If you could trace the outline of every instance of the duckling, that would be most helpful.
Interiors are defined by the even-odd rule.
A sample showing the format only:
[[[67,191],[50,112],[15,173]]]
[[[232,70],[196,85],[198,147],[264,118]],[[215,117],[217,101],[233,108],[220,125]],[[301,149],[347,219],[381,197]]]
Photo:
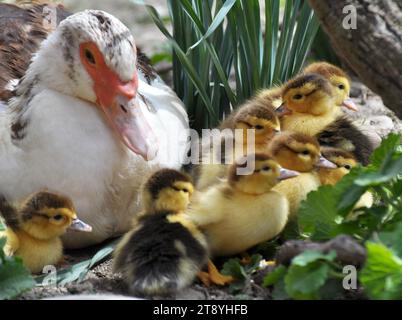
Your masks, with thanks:
[[[338,106],[343,106],[353,111],[358,111],[358,107],[356,105],[350,97],[349,98],[351,85],[350,84],[350,80],[347,74],[340,68],[329,63],[325,62],[316,62],[307,66],[301,73],[313,73],[321,75],[329,81],[333,89],[333,93],[335,97],[335,104]]]
[[[269,146],[269,153],[282,167],[300,172],[300,175],[288,181],[283,181],[274,187],[273,190],[282,194],[289,200],[289,220],[293,220],[296,217],[301,201],[305,199],[308,193],[317,189],[320,185],[320,180],[315,168],[336,168],[336,166],[321,155],[320,151],[320,147],[316,138],[296,132],[284,132],[274,137]]]
[[[196,168],[196,175],[198,176],[197,187],[198,190],[204,190],[208,187],[220,181],[227,173],[228,164],[232,164],[234,160],[244,155],[249,152],[263,152],[267,150],[268,143],[273,136],[280,131],[280,122],[271,101],[269,101],[265,98],[256,96],[241,106],[222,122],[219,129],[222,134],[219,141],[215,142],[220,149],[221,155],[219,159],[209,144],[202,149],[203,155],[201,161],[201,165]],[[253,142],[249,141],[250,134],[253,134]],[[242,134],[238,136],[236,130],[241,130]],[[251,128],[255,132],[250,132]]]
[[[4,236],[7,238],[6,249],[6,254],[10,256],[13,255],[21,257],[25,266],[33,273],[41,273],[45,265],[56,265],[61,262],[63,255],[63,249],[62,242],[60,238],[67,230],[73,230],[89,232],[93,229],[90,226],[78,219],[72,201],[66,197],[46,191],[42,191],[29,196],[18,209],[8,202],[4,196],[0,196],[0,212],[5,221],[7,228],[0,236]]]
[[[194,190],[191,180],[186,174],[170,169],[163,169],[154,173],[148,180],[143,188],[144,209],[139,218],[135,219],[132,230],[126,234],[118,245],[114,253],[114,270],[122,273],[131,293],[144,296],[160,296],[173,294],[191,284],[197,274],[206,263],[208,258],[207,242],[204,236],[198,229],[183,213],[189,203]]]
[[[358,165],[356,158],[352,154],[341,149],[332,148],[328,147],[321,148],[322,155],[337,166],[335,169],[319,168],[318,173],[322,185],[335,185],[339,181],[347,174],[349,173],[352,168]],[[373,196],[371,192],[367,191],[367,192],[363,194],[355,206],[354,209],[365,207],[370,208],[373,204]]]
[[[307,73],[298,76],[288,82],[283,89],[283,103],[293,111],[291,115],[284,116],[281,124],[283,130],[295,131],[317,137],[318,141],[322,145],[336,147],[353,153],[360,163],[366,165],[369,161],[369,157],[373,151],[373,147],[370,139],[357,128],[343,113],[337,104],[339,97],[335,92],[329,81],[319,74],[311,73]]]
[[[271,190],[279,181],[297,176],[297,172],[281,168],[278,163],[266,154],[251,154],[243,157],[230,166],[226,180],[201,193],[197,201],[192,203],[186,213],[191,220],[204,231],[207,237],[212,256],[226,256],[240,253],[258,244],[273,238],[281,232],[287,221],[289,207],[287,199],[279,193]]]

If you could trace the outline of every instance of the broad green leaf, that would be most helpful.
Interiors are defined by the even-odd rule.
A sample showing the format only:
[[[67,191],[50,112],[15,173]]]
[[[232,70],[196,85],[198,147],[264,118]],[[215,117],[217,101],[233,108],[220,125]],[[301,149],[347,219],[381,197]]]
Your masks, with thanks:
[[[363,285],[367,294],[368,294],[370,298],[377,299],[402,299],[402,260],[392,252],[392,251],[382,244],[371,242],[366,242],[367,254],[367,260],[365,265],[359,275],[359,279]]]
[[[328,278],[329,274],[330,267],[326,264],[319,261],[315,261],[305,266],[291,265],[285,278],[285,287],[287,292],[292,298],[297,299],[315,299],[319,298],[318,293],[319,289],[324,285]]]
[[[35,282],[32,277],[29,271],[24,267],[21,259],[16,257],[14,258],[7,258],[5,263],[0,263],[0,300],[7,299],[11,299],[16,297],[23,292],[32,288],[35,286]]]
[[[397,134],[392,133],[387,136],[387,138],[383,140],[380,146],[373,153],[370,158],[370,163],[373,168],[380,169],[383,165],[384,161],[388,159],[390,154],[396,150],[399,146],[401,142],[401,136]]]
[[[402,257],[402,222],[399,222],[392,231],[386,231],[380,232],[378,236],[382,243],[393,250],[397,256]]]
[[[311,263],[319,260],[328,261],[334,261],[336,257],[336,252],[334,251],[329,252],[331,253],[326,254],[318,251],[312,250],[307,250],[295,257],[292,261],[292,265],[303,267],[304,267]]]
[[[245,279],[247,278],[247,274],[244,268],[241,264],[240,259],[236,258],[232,258],[225,262],[221,271],[223,275],[230,275],[237,279]]]
[[[287,271],[287,268],[283,265],[281,265],[277,267],[271,272],[266,275],[263,282],[263,286],[266,287],[273,285],[278,283],[279,280],[283,279]]]

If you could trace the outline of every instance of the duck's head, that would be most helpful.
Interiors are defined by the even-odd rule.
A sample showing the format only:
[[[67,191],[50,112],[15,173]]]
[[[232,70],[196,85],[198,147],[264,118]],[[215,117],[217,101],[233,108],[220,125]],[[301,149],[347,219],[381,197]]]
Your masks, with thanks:
[[[345,175],[349,173],[351,169],[357,165],[358,163],[356,159],[352,154],[341,149],[328,147],[324,147],[320,149],[323,155],[323,156],[336,165],[336,169],[320,168],[318,171],[319,176],[322,184],[326,184],[333,185],[343,178]]]
[[[190,177],[183,173],[172,169],[162,169],[157,171],[148,179],[143,188],[143,197],[144,207],[147,212],[162,211],[169,211],[178,212],[183,211],[187,208],[194,190],[194,188]]]
[[[62,235],[68,230],[88,232],[92,231],[91,227],[78,219],[73,204],[69,198],[53,193],[43,191],[34,194],[28,198],[22,206],[21,211],[21,229],[23,230],[34,238],[44,240],[52,239]]]
[[[326,78],[330,82],[333,89],[333,93],[336,105],[345,107],[353,111],[357,111],[358,109],[354,102],[349,98],[350,92],[350,80],[346,73],[342,69],[335,66],[329,63],[325,62],[317,62],[311,64],[304,69],[302,73],[314,73],[319,74]]]
[[[284,131],[273,138],[268,147],[269,153],[278,163],[285,168],[302,172],[309,172],[316,168],[336,168],[335,164],[326,159],[321,153],[319,144],[316,138],[304,134]]]
[[[293,112],[308,114],[315,116],[325,115],[331,111],[334,107],[334,103],[331,85],[325,78],[317,74],[310,73],[300,75],[288,81],[283,88],[282,94],[283,106],[289,109]]]
[[[282,168],[278,163],[278,162],[266,154],[251,154],[243,157],[238,160],[230,167],[228,175],[228,182],[231,187],[240,192],[253,195],[259,195],[268,192],[277,184],[282,180],[288,179],[297,176],[299,173],[295,171]]]
[[[157,139],[139,106],[138,87],[137,54],[134,40],[128,28],[115,17],[105,12],[96,10],[86,10],[70,16],[61,22],[54,32],[43,42],[26,75],[31,78],[31,86],[39,82],[46,87],[54,90],[92,103],[97,106],[110,126],[114,129],[123,143],[131,150],[147,159],[155,157],[157,150]]]
[[[235,129],[243,129],[243,143],[247,145],[247,130],[251,129],[255,130],[255,144],[264,144],[276,134],[280,131],[280,122],[274,108],[269,104],[262,103],[262,101],[256,100],[242,108],[234,118],[234,125]]]

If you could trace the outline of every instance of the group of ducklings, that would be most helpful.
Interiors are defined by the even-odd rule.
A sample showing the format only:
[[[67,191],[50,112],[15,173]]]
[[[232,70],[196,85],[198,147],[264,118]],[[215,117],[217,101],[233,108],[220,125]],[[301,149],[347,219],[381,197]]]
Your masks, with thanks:
[[[336,183],[358,163],[367,164],[372,149],[370,141],[341,111],[341,105],[356,111],[356,107],[349,98],[350,83],[345,71],[327,63],[313,63],[281,87],[264,90],[238,108],[221,123],[219,130],[243,130],[240,141],[233,135],[233,145],[243,144],[240,154],[232,147],[221,159],[231,155],[235,160],[232,164],[206,162],[215,156],[210,149],[200,146],[203,153],[201,163],[193,168],[192,175],[196,182],[194,186],[190,177],[184,173],[168,169],[156,171],[144,187],[145,210],[135,221],[132,229],[123,239],[115,252],[115,270],[121,272],[132,293],[143,295],[161,295],[174,293],[191,284],[197,276],[206,284],[211,282],[222,285],[232,282],[232,277],[219,274],[210,257],[228,256],[242,253],[254,246],[276,237],[282,232],[289,221],[295,219],[301,202],[311,190],[315,190],[321,185]],[[254,129],[253,152],[249,154],[247,129]],[[372,206],[372,196],[366,194],[358,206]],[[201,271],[206,265],[208,272]],[[223,134],[222,143],[227,138]]]
[[[191,284],[197,276],[205,283],[227,284],[234,279],[219,273],[209,258],[219,256],[228,256],[241,253],[256,245],[278,236],[290,220],[296,217],[301,201],[305,199],[308,193],[325,184],[335,184],[358,163],[367,164],[372,150],[370,141],[346,116],[341,109],[342,105],[356,111],[356,107],[349,98],[350,82],[345,72],[331,64],[319,62],[309,65],[298,75],[280,87],[264,90],[238,108],[221,123],[219,129],[243,129],[241,154],[233,154],[235,161],[231,164],[216,164],[202,163],[193,169],[194,185],[189,174],[170,169],[162,169],[154,173],[143,186],[143,211],[134,219],[131,230],[122,239],[114,252],[114,270],[121,273],[131,293],[146,296],[172,294]],[[61,263],[62,257],[62,247],[60,236],[69,228],[90,232],[90,227],[78,219],[71,201],[60,195],[44,191],[31,196],[18,208],[13,207],[4,197],[0,197],[0,212],[8,226],[4,234],[7,238],[6,254],[22,256],[25,265],[34,273],[41,272],[44,265]],[[253,153],[247,153],[247,129],[255,129]],[[358,206],[371,206],[372,200],[371,195],[366,195]],[[208,272],[201,271],[206,265]]]

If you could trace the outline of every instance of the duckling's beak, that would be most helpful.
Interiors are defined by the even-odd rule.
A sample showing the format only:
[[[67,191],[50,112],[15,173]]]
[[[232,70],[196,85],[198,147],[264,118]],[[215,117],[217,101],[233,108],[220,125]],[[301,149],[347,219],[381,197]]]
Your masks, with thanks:
[[[299,172],[283,168],[280,169],[280,174],[278,178],[279,181],[284,180],[295,177],[299,175]]]
[[[332,162],[328,160],[322,156],[320,156],[320,157],[316,164],[315,163],[315,167],[323,168],[334,169],[338,167]]]
[[[350,110],[355,111],[355,112],[359,110],[357,106],[351,98],[348,98],[343,101],[342,106],[343,106]]]
[[[282,117],[286,115],[290,115],[292,114],[292,110],[288,109],[284,101],[275,111],[275,113],[276,113],[278,117]]]
[[[75,218],[77,219],[73,219],[72,223],[68,229],[69,230],[73,231],[90,232],[92,231],[92,227],[89,225],[80,220],[81,219]]]

